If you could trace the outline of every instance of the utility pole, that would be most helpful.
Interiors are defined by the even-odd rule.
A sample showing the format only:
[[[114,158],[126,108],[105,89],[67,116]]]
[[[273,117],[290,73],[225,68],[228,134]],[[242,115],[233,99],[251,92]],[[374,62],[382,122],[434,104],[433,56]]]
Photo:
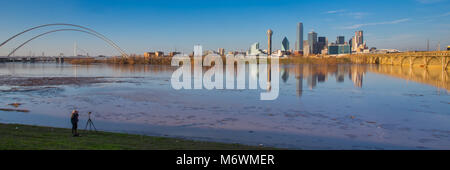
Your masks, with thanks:
[[[441,51],[440,45],[440,41],[438,42],[437,51]]]
[[[427,51],[429,51],[429,38],[427,41]]]

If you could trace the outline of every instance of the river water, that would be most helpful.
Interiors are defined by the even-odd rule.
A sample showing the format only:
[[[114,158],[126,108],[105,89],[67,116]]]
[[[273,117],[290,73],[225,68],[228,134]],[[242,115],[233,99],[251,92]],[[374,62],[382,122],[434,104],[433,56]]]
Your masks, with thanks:
[[[136,66],[98,65],[78,65],[47,63],[0,63],[0,76],[7,77],[100,77],[116,81],[90,84],[46,85],[29,87],[4,85],[0,87],[0,108],[14,108],[9,103],[21,103],[20,109],[29,109],[28,113],[0,111],[0,123],[16,123],[71,128],[69,118],[71,110],[78,109],[81,113],[80,128],[84,129],[88,111],[93,112],[94,125],[100,130],[148,135],[175,137],[198,140],[269,146],[294,149],[450,149],[450,72],[439,69],[411,68],[410,67],[344,64],[340,65],[282,65],[280,71],[280,94],[277,100],[269,101],[259,101],[261,90],[174,90],[171,86],[171,75],[176,68],[169,66],[140,65]]]

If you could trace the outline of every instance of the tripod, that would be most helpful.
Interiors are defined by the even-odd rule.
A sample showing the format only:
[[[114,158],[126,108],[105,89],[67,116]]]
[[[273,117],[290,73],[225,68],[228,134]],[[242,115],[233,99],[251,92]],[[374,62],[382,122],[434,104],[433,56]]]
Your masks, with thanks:
[[[88,125],[89,127],[89,131],[91,131],[93,126],[96,133],[97,132],[96,128],[92,120],[91,119],[91,112],[88,113],[89,117],[89,118],[86,124],[85,130],[87,130]]]

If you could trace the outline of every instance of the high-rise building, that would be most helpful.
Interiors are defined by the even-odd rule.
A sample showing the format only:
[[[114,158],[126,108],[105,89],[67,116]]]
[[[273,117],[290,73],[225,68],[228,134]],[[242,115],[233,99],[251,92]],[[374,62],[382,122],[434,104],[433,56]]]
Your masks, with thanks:
[[[288,37],[284,37],[282,41],[281,47],[281,51],[289,51],[290,50],[289,46],[289,42],[287,38]]]
[[[363,44],[364,42],[363,35],[363,31],[361,30],[357,31],[356,30],[355,35],[356,43],[359,44]]]
[[[357,31],[356,31],[354,36],[353,36],[351,44],[352,48],[352,51],[356,52],[357,50],[358,52],[358,48],[360,48],[361,44],[362,46],[364,42],[363,35],[363,31],[361,30]]]
[[[224,48],[220,48],[219,47],[218,52],[220,56],[224,56],[225,55],[225,51]]]
[[[313,31],[309,33],[308,36],[308,43],[310,50],[309,50],[311,54],[317,54],[317,33]]]
[[[345,44],[345,37],[343,36],[337,36],[336,43],[337,44]]]
[[[309,56],[311,53],[311,48],[309,44],[309,41],[308,40],[304,40],[303,45],[304,43],[303,50],[303,56]]]
[[[366,42],[365,44],[363,36],[363,32],[361,29],[360,31],[356,31],[354,36],[352,37],[351,42],[351,48],[352,52],[356,52],[358,53],[362,52],[367,49]]]
[[[326,41],[326,37],[318,37],[318,42],[325,43]]]
[[[353,41],[354,37],[353,37],[349,40],[348,44],[349,44],[352,49],[353,47]]]
[[[318,37],[318,41],[317,45],[316,49],[317,47],[316,51],[317,55],[319,52],[320,54],[322,50],[326,48],[327,44],[327,38],[325,37]]]
[[[295,41],[294,52],[302,51],[297,49],[298,47],[298,43],[299,42]]]
[[[267,32],[268,40],[268,47],[267,52],[269,56],[272,54],[272,38],[273,32],[270,28]]]
[[[297,25],[297,30],[296,41],[296,45],[295,50],[298,51],[302,51],[303,49],[303,23],[299,22]]]
[[[258,42],[256,43],[252,44],[248,52],[246,53],[249,55],[258,55],[263,53],[263,51],[259,49],[259,44]]]

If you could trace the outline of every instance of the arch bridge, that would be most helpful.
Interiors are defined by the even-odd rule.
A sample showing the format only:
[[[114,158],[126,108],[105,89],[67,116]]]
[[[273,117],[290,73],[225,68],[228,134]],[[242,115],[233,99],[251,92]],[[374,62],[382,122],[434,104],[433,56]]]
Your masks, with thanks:
[[[409,52],[399,53],[377,54],[363,54],[351,55],[352,62],[357,63],[373,64],[396,65],[404,65],[425,67],[432,66],[440,66],[443,70],[448,69],[450,62],[450,51],[436,51],[432,52]]]
[[[29,39],[17,47],[12,50],[7,56],[0,57],[0,62],[9,61],[14,61],[18,60],[27,61],[32,61],[37,59],[46,60],[51,60],[51,57],[11,57],[12,54],[28,43],[42,36],[52,33],[64,31],[69,31],[80,32],[88,34],[96,37],[104,41],[109,45],[114,48],[119,52],[121,53],[123,57],[128,57],[128,55],[115,43],[103,35],[92,29],[79,25],[63,23],[57,23],[53,24],[46,24],[33,27],[30,28],[16,34],[0,44],[0,48],[12,40],[28,32],[38,29],[46,27],[57,26],[65,26],[74,27],[78,29],[56,29],[40,34]],[[62,56],[59,56],[57,59],[61,60]]]

